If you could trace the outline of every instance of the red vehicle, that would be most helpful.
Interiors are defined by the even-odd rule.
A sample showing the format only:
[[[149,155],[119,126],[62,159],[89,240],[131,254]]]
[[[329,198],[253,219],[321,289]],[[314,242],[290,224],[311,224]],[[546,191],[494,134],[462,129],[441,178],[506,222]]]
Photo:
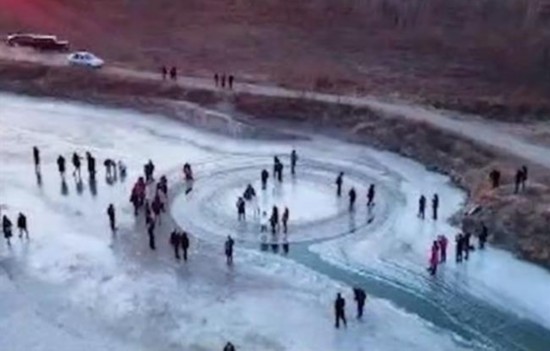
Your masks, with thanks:
[[[12,34],[7,37],[6,40],[7,45],[12,46],[29,47],[33,48],[37,50],[50,51],[67,51],[69,48],[69,41],[64,41],[58,40],[56,36],[50,35],[24,34]]]

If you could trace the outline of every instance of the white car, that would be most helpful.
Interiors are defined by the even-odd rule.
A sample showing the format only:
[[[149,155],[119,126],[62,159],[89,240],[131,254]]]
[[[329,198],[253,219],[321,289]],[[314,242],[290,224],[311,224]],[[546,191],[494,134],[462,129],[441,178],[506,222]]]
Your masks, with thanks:
[[[72,65],[84,66],[94,68],[99,68],[104,65],[104,61],[98,57],[91,53],[87,52],[77,52],[71,53],[68,57],[68,62]]]

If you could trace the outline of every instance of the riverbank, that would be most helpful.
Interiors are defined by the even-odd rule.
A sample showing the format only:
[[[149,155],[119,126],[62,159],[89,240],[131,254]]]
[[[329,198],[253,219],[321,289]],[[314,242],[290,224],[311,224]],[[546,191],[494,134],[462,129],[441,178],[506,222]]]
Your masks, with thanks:
[[[179,85],[147,79],[108,75],[65,67],[54,67],[25,63],[1,62],[0,67],[0,89],[21,94],[61,98],[120,107],[133,108],[146,112],[161,113],[199,126],[238,135],[260,135],[257,131],[275,126],[290,128],[302,128],[395,152],[419,161],[429,168],[449,175],[454,182],[469,193],[466,209],[481,205],[481,210],[470,216],[458,215],[456,219],[475,232],[483,220],[488,226],[492,234],[490,240],[496,245],[516,253],[520,257],[550,268],[550,241],[546,232],[550,224],[550,180],[545,169],[517,156],[511,156],[502,150],[477,143],[429,124],[383,114],[370,108],[296,98],[259,95],[183,87]],[[526,192],[514,195],[513,184],[515,170],[523,164],[529,165],[530,173],[529,186]],[[499,189],[491,190],[486,177],[492,168],[499,168],[503,174],[503,184]]]

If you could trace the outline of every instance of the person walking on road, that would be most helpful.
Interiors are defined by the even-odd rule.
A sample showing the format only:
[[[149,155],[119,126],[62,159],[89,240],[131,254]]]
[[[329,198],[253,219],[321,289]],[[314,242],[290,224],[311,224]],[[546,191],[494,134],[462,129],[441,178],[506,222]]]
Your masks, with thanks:
[[[23,237],[23,233],[25,233],[26,237],[26,239],[29,239],[29,235],[27,225],[27,220],[26,216],[22,213],[19,213],[17,221],[17,225],[19,232],[19,238],[21,238]]]
[[[358,287],[357,287],[353,289],[354,294],[354,298],[357,304],[357,319],[362,319],[366,298],[366,294],[364,290]]]
[[[233,263],[233,252],[234,240],[230,237],[232,236],[228,236],[226,241],[225,244],[225,253],[227,265],[232,265]]]
[[[347,327],[347,323],[345,315],[345,300],[341,295],[339,292],[334,303],[335,313],[335,326],[338,330],[340,326],[340,322],[342,322],[345,327]]]
[[[336,179],[335,183],[337,186],[337,196],[339,197],[341,196],[343,180],[344,172],[340,172]]]

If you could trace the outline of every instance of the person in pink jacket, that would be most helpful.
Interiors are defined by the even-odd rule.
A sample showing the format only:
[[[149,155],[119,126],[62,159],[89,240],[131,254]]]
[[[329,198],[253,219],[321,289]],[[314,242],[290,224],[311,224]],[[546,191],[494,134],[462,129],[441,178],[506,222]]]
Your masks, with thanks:
[[[431,247],[430,265],[429,270],[431,275],[435,275],[437,270],[437,268],[439,261],[439,246],[437,241],[433,241],[432,248]]]

